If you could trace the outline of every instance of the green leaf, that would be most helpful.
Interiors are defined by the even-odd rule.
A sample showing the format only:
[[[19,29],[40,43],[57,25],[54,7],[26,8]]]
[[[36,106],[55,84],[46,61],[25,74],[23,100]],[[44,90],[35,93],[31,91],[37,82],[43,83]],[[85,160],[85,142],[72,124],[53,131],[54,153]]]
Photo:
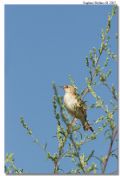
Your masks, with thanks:
[[[32,134],[32,130],[30,129],[28,129],[27,134],[31,136]]]
[[[100,132],[103,131],[103,127],[98,127],[98,131]]]
[[[108,78],[112,72],[112,70],[110,68],[106,74],[106,78]]]
[[[92,96],[96,98],[97,97],[96,93],[93,89],[89,81],[87,82],[88,88],[89,90],[92,95]]]
[[[100,65],[98,65],[95,70],[96,75],[97,77],[98,73],[102,72],[101,71],[101,69]]]
[[[110,126],[112,130],[115,128],[115,124],[113,120],[110,121]]]
[[[95,151],[93,149],[87,158],[86,161],[87,162],[88,162],[94,154]]]
[[[24,121],[24,118],[22,117],[20,117],[20,121],[23,125]]]
[[[103,50],[101,47],[99,50],[99,54],[101,55]]]
[[[95,124],[96,124],[100,122],[104,119],[104,116],[100,116],[95,122]]]
[[[35,138],[33,142],[37,144],[39,143],[39,141],[37,137],[36,140]]]
[[[13,158],[14,154],[12,153],[7,153],[6,156],[5,162],[8,162],[13,163],[14,159]]]
[[[87,168],[86,173],[91,173],[89,172],[94,171],[94,174],[96,174],[96,167],[97,167],[95,163],[91,163],[93,164],[91,166]]]
[[[104,164],[107,158],[106,154],[105,156],[102,156],[101,158],[101,162]]]
[[[106,62],[105,60],[104,66],[107,67],[108,66],[109,58],[110,57],[106,57]]]
[[[106,127],[108,123],[106,122],[102,124],[102,127],[105,128]]]
[[[89,67],[89,61],[87,56],[86,59],[86,66]]]
[[[48,149],[47,148],[47,142],[43,147],[44,150]]]
[[[50,153],[49,151],[47,156],[50,160],[52,157]]]
[[[83,168],[85,167],[87,163],[86,163],[85,159],[85,155],[83,153],[80,157],[81,164]]]
[[[101,82],[105,82],[106,80],[106,75],[103,73],[101,73],[100,76],[100,80]]]
[[[90,51],[89,56],[92,61],[93,57],[92,51]]]
[[[118,5],[114,5],[112,9],[112,12],[111,14],[113,17],[116,13],[118,7],[116,6]]]
[[[56,113],[56,119],[59,120],[60,118],[60,117],[59,113]]]
[[[100,108],[103,107],[104,102],[103,101],[98,95],[96,102],[96,108]]]
[[[96,134],[94,133],[90,136],[91,140],[97,139],[96,138]]]
[[[109,119],[113,119],[113,113],[112,112],[108,112],[107,115]]]

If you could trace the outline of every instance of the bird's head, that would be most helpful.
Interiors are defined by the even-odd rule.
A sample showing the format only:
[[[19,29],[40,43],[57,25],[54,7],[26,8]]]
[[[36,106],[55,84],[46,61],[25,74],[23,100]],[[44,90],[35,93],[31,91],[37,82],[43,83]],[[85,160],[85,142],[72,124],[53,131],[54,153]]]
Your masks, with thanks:
[[[65,93],[71,93],[76,94],[77,88],[77,87],[70,85],[65,85],[64,88]]]

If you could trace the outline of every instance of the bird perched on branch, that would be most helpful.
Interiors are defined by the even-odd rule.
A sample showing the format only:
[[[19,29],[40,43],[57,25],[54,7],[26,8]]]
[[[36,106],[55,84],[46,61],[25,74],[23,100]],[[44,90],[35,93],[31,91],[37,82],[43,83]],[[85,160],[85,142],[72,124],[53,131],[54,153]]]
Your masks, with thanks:
[[[65,93],[64,98],[64,103],[67,110],[69,114],[70,114],[75,118],[80,119],[81,122],[83,126],[84,130],[92,130],[90,131],[94,132],[93,128],[90,125],[87,120],[87,108],[85,102],[81,100],[79,95],[77,93],[77,88],[74,86],[69,85],[65,85],[64,88]]]

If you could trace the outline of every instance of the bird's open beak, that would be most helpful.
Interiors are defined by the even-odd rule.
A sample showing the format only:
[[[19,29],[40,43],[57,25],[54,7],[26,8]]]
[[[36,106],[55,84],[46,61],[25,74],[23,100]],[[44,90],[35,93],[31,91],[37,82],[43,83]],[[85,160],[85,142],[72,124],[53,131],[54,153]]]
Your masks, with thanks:
[[[69,85],[64,85],[63,87],[64,89],[69,87],[67,86]]]

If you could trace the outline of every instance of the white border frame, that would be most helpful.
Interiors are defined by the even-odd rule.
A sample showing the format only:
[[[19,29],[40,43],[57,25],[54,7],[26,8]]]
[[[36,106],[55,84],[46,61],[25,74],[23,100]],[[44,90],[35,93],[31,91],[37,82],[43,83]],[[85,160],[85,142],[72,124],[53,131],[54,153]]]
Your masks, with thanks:
[[[0,138],[2,141],[0,143],[1,147],[0,145],[0,154],[1,152],[0,161],[0,175],[4,176],[5,175],[4,172],[4,5],[3,3],[1,4],[0,2],[0,27],[1,25],[0,30]]]
[[[0,0],[0,141],[1,139],[0,146],[0,174],[1,176],[5,176],[4,169],[4,11],[5,5],[12,4],[47,4],[81,4],[85,5],[85,2],[91,2],[93,3],[98,2],[102,2],[105,6],[106,1],[109,5],[110,4],[113,2],[116,2],[117,5],[120,6],[120,1],[118,0],[93,0],[95,1],[89,0]],[[118,46],[118,51],[120,51],[120,46]],[[120,75],[120,68],[119,70],[119,77]],[[119,121],[119,127],[120,125],[120,119]],[[120,114],[120,109],[119,111],[119,116]],[[119,26],[120,28],[120,24],[119,22]],[[120,67],[120,63],[119,61],[119,65]],[[120,104],[120,99],[119,102]],[[118,129],[120,130],[120,128]],[[120,135],[120,131],[119,132]],[[120,164],[120,162],[118,163]],[[119,166],[120,169],[120,165]]]

